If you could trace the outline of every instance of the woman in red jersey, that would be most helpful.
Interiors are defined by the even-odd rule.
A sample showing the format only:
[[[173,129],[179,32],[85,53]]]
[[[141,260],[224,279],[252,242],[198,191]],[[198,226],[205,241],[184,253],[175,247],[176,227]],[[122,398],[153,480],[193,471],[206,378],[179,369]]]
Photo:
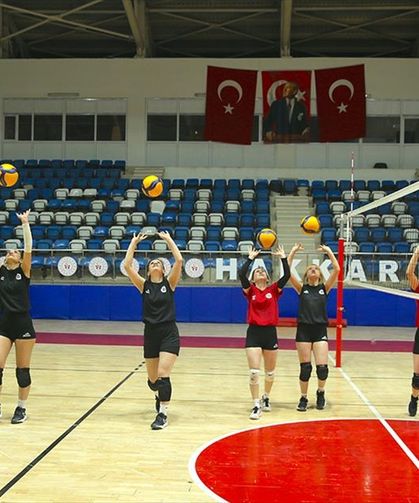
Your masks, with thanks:
[[[412,386],[411,399],[408,406],[409,415],[413,417],[417,414],[419,391],[419,300],[416,300],[416,325],[417,329],[415,335],[415,339],[413,347],[413,369]],[[407,268],[406,274],[411,288],[414,292],[419,293],[419,280],[415,272],[419,257],[419,246],[415,248],[415,249]]]
[[[249,419],[259,419],[262,411],[271,411],[269,395],[273,385],[278,349],[276,327],[278,323],[278,300],[281,295],[282,291],[290,276],[290,271],[285,252],[279,245],[276,250],[271,252],[273,256],[281,257],[283,276],[276,282],[271,284],[266,270],[263,266],[254,268],[249,281],[247,275],[250,264],[259,255],[260,251],[253,248],[249,251],[248,258],[241,268],[239,274],[244,294],[248,301],[247,320],[249,324],[247,331],[246,344],[246,351],[250,375],[250,390],[253,402],[253,407]],[[263,396],[259,400],[259,376],[262,357],[264,362],[265,377],[264,392]]]

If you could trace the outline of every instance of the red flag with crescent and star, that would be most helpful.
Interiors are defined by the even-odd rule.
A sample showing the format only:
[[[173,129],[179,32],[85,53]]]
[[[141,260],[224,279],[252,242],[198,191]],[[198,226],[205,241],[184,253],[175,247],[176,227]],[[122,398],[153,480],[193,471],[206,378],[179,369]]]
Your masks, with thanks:
[[[320,142],[333,142],[360,138],[365,136],[366,120],[366,110],[365,87],[364,65],[355,65],[353,66],[316,70],[315,75],[317,102],[317,109],[319,125]]]
[[[305,104],[308,117],[310,117],[311,74],[311,71],[299,70],[294,71],[262,71],[263,108],[263,116],[266,117],[273,102],[282,98],[283,94],[283,86],[289,82],[295,82],[298,86],[298,91],[296,97],[297,100]]]
[[[207,71],[206,106],[205,129],[205,140],[234,144],[247,145],[251,144],[256,92],[257,71],[236,69],[208,66]]]

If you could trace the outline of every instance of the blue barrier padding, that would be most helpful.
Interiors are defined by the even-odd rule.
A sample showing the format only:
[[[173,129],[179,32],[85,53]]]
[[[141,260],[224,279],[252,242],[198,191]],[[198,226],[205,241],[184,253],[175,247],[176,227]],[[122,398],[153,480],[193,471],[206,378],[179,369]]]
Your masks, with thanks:
[[[32,316],[36,318],[94,320],[139,321],[142,315],[142,302],[141,295],[135,287],[129,286],[55,285],[32,285],[31,290]],[[179,287],[175,291],[177,319],[180,322],[246,323],[247,303],[240,287]],[[344,291],[344,315],[349,325],[382,326],[400,326],[413,327],[415,320],[415,300],[364,289],[349,289]],[[292,288],[286,288],[279,301],[280,317],[297,317],[298,296]],[[330,318],[336,318],[336,290],[334,289],[329,293],[328,314]]]

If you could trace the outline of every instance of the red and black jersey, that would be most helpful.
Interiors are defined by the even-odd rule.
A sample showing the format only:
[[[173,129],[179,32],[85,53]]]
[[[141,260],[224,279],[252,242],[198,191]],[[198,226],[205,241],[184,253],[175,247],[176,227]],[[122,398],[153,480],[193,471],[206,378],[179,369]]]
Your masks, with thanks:
[[[258,288],[252,283],[250,287],[244,294],[247,298],[248,302],[247,321],[250,325],[267,326],[277,326],[279,321],[279,315],[278,300],[283,291],[278,289],[278,285],[276,282],[262,290]]]

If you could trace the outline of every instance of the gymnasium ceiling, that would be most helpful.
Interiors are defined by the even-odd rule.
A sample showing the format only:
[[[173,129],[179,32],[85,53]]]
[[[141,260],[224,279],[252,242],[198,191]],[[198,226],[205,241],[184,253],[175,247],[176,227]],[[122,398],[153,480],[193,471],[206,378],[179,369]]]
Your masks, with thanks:
[[[126,58],[137,57],[160,58],[256,58],[297,57],[392,57],[415,58],[419,56],[419,0],[134,0],[0,0],[0,17],[1,25],[0,42],[1,58]]]

